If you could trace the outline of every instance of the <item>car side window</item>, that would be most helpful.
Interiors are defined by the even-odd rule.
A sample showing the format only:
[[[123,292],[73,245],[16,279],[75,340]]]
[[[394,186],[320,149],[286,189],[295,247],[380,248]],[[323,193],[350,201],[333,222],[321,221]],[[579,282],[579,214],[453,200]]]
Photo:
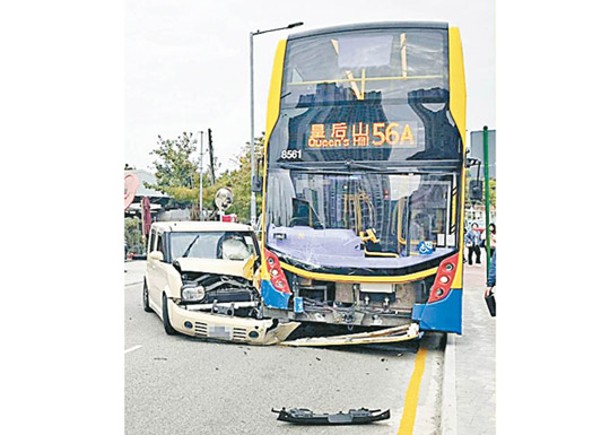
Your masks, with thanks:
[[[156,242],[155,237],[156,239],[156,231],[152,230],[149,236],[148,243],[148,253],[152,252]]]
[[[163,255],[164,260],[166,260],[166,253],[163,246],[163,241],[164,237],[163,233],[158,233],[157,235],[155,251],[160,251]]]

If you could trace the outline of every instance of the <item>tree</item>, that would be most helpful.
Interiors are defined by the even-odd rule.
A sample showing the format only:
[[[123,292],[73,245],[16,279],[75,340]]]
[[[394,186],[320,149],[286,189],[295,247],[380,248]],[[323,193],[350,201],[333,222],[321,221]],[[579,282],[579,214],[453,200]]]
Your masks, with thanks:
[[[489,186],[490,190],[489,191],[489,195],[490,203],[493,208],[496,207],[496,179],[490,177],[489,182]]]
[[[157,156],[153,164],[155,168],[155,174],[157,183],[153,184],[145,183],[145,186],[166,193],[179,201],[191,201],[196,197],[195,182],[198,181],[197,168],[197,162],[192,160],[192,155],[196,150],[196,140],[193,139],[193,133],[188,133],[184,132],[176,140],[164,139],[158,134],[157,143],[158,147],[149,154]]]
[[[157,142],[158,147],[150,153],[158,158],[154,161],[155,173],[157,184],[144,183],[146,187],[166,193],[180,203],[188,203],[193,209],[192,219],[198,219],[199,185],[199,177],[198,168],[201,160],[193,158],[196,148],[197,140],[193,137],[193,133],[184,133],[175,140],[163,139],[159,134]],[[216,183],[211,185],[211,169],[209,164],[203,174],[203,208],[209,210],[215,209],[214,199],[217,191],[224,186],[232,189],[234,201],[226,213],[235,213],[241,222],[249,222],[250,214],[251,181],[250,145],[248,141],[237,156],[238,169],[226,171],[217,177]],[[255,152],[256,160],[261,159],[264,136],[264,131],[260,137],[255,138]],[[258,194],[257,201],[257,214],[261,209],[262,198]],[[218,162],[214,162],[217,171],[221,166]]]
[[[124,233],[125,242],[127,245],[128,252],[136,253],[137,254],[141,254],[145,252],[145,247],[143,241],[141,229],[141,220],[137,217],[128,217],[124,219]]]

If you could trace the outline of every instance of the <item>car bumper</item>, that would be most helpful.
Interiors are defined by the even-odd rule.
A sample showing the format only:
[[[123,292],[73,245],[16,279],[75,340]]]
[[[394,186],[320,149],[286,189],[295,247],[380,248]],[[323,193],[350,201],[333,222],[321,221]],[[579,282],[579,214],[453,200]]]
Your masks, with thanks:
[[[299,322],[278,323],[272,320],[265,319],[261,320],[196,311],[190,311],[182,308],[171,300],[168,300],[169,319],[173,328],[182,334],[194,337],[214,339],[223,341],[238,342],[256,345],[271,345],[279,343],[286,339],[290,333],[296,329],[300,324]]]

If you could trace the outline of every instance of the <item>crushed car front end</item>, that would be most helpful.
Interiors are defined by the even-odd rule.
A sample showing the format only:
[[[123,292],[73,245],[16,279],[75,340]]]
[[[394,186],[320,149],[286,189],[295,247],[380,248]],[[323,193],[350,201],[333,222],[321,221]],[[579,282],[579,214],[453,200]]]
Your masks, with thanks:
[[[290,333],[298,327],[300,323],[294,322],[281,323],[277,320],[269,320],[241,317],[235,315],[214,313],[210,311],[199,311],[196,306],[182,305],[170,300],[168,307],[172,326],[181,333],[193,337],[245,343],[253,345],[271,345],[276,344],[286,339]]]
[[[168,306],[170,322],[176,331],[192,337],[244,343],[255,345],[274,345],[284,340],[299,326],[299,322],[285,322],[274,319],[262,319],[261,315],[259,294],[251,282],[248,271],[251,267],[248,261],[206,260],[191,258],[180,258],[173,264],[180,276],[179,298],[174,290],[174,297],[169,299]]]

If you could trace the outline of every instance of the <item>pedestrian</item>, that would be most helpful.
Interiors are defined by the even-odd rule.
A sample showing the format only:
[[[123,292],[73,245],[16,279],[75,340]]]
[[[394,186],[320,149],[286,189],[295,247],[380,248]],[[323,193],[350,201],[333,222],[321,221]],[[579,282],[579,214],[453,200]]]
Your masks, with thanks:
[[[496,285],[496,250],[494,250],[492,255],[487,278],[486,288],[484,296],[491,316],[495,317],[496,313],[496,303],[494,295],[494,288]]]
[[[490,223],[492,224],[489,224],[490,241],[489,243],[486,239],[486,231],[484,231],[482,235],[483,235],[482,246],[484,246],[489,252],[489,257],[492,257],[495,251],[496,245],[496,227],[494,223]]]
[[[494,288],[496,285],[496,251],[494,251],[490,261],[489,270],[487,278],[487,287],[485,292],[485,296],[489,296],[490,294],[494,293]]]
[[[481,264],[480,258],[481,252],[480,250],[481,238],[480,232],[478,230],[478,224],[474,222],[471,226],[469,231],[465,234],[465,243],[468,250],[468,264],[471,265],[473,264],[473,257],[475,253],[476,259],[476,264]]]

